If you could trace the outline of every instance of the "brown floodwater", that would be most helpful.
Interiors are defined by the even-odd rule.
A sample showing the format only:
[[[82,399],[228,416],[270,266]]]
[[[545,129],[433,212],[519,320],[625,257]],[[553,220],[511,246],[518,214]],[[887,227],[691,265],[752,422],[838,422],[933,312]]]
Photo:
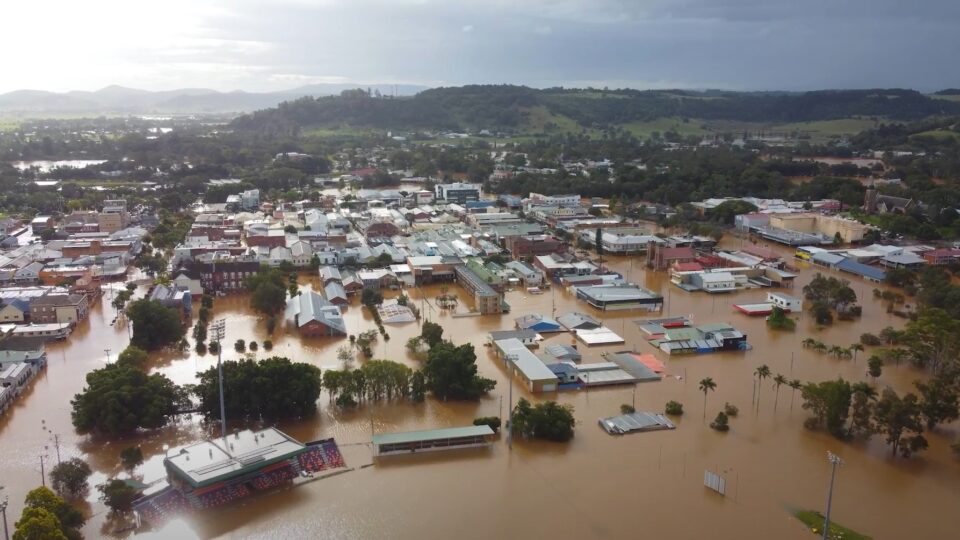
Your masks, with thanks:
[[[640,259],[612,258],[610,266],[668,297],[665,315],[692,315],[695,323],[729,321],[749,335],[752,351],[671,358],[656,351],[671,375],[660,382],[622,387],[532,395],[515,384],[513,398],[554,399],[575,407],[576,436],[568,445],[516,440],[511,451],[501,439],[490,449],[384,459],[371,468],[370,433],[467,425],[477,416],[500,415],[507,409],[508,377],[483,344],[489,330],[513,328],[513,318],[528,313],[592,312],[626,338],[627,345],[581,348],[585,362],[601,361],[601,353],[627,349],[654,353],[633,321],[647,315],[639,312],[599,314],[560,289],[531,297],[522,289],[507,293],[510,315],[454,318],[420,302],[438,295],[436,286],[408,292],[427,316],[444,327],[446,337],[476,345],[480,373],[499,382],[493,393],[476,403],[381,403],[339,412],[322,395],[314,419],[279,422],[278,427],[303,441],[335,436],[353,471],[206,513],[189,515],[139,536],[150,538],[483,538],[498,537],[605,538],[813,538],[789,513],[790,508],[823,509],[829,475],[826,451],[836,452],[845,462],[837,477],[833,513],[836,521],[877,538],[953,538],[960,525],[960,462],[948,450],[960,431],[955,423],[928,435],[931,449],[910,460],[892,459],[880,436],[866,443],[843,442],[804,428],[800,397],[782,386],[777,402],[770,378],[759,392],[759,410],[752,410],[753,370],[762,363],[790,378],[818,381],[841,376],[849,380],[866,380],[866,351],[854,363],[803,349],[800,341],[809,335],[828,344],[851,345],[864,333],[904,324],[871,295],[874,285],[851,278],[864,307],[863,319],[818,330],[805,313],[792,334],[767,331],[762,317],[751,318],[733,311],[730,303],[763,302],[766,290],[751,290],[723,296],[689,293],[668,285],[666,274],[646,271]],[[59,434],[61,457],[83,456],[96,472],[91,484],[121,473],[118,456],[124,445],[141,444],[148,461],[133,474],[148,482],[161,476],[163,451],[202,438],[207,429],[197,418],[185,418],[173,426],[131,441],[107,441],[74,434],[70,424],[70,398],[82,388],[84,374],[105,364],[108,347],[112,358],[128,343],[126,325],[110,326],[114,311],[108,301],[100,303],[67,341],[48,346],[49,367],[0,422],[0,479],[11,499],[8,515],[11,525],[21,511],[23,494],[40,483],[40,453],[56,461],[51,435]],[[637,410],[662,411],[665,401],[680,400],[687,410],[676,430],[614,437],[600,430],[597,419],[618,413],[620,405],[635,399]],[[280,355],[326,368],[337,365],[336,352],[348,339],[302,339],[282,328],[273,334],[273,352],[259,351],[256,356]],[[267,338],[263,322],[248,309],[245,295],[217,298],[213,315],[228,322],[224,359],[239,357],[230,345],[237,338],[261,342]],[[157,355],[150,367],[180,383],[194,382],[196,372],[216,365],[215,355]],[[376,343],[375,355],[418,367],[403,346],[419,329],[417,323],[387,327],[391,340]],[[905,366],[886,366],[879,382],[902,392],[924,374]],[[84,531],[88,538],[105,536],[106,513],[92,492],[84,509],[93,516]],[[706,424],[727,401],[741,408],[726,435],[713,431]],[[355,299],[344,315],[351,334],[374,327]],[[726,499],[702,487],[704,468],[724,473],[728,486]],[[706,400],[707,422],[703,422],[704,398],[696,383],[709,375],[719,384]],[[546,343],[570,343],[570,334],[546,334]],[[815,271],[802,267],[796,295]],[[319,287],[316,278],[303,276],[301,287]]]

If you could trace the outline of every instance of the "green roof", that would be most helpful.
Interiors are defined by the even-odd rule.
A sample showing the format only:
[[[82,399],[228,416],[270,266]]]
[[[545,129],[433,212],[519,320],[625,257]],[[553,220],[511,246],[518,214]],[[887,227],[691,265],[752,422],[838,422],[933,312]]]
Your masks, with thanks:
[[[373,445],[394,444],[398,444],[414,442],[439,440],[464,437],[474,437],[479,436],[494,435],[493,429],[486,425],[480,426],[470,426],[417,431],[377,435],[373,436]]]

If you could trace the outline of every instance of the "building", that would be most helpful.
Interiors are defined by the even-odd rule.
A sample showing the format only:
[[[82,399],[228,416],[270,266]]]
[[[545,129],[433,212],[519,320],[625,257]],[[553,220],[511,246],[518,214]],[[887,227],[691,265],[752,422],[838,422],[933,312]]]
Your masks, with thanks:
[[[526,236],[517,236],[507,237],[504,241],[505,248],[509,250],[513,259],[522,260],[537,256],[553,254],[561,254],[567,252],[569,247],[568,243],[561,240],[551,235],[530,235]]]
[[[515,319],[516,328],[520,329],[533,331],[539,333],[561,332],[563,330],[558,321],[551,318],[538,314],[528,314]]]
[[[538,287],[544,284],[544,273],[526,263],[519,261],[509,261],[504,266],[515,273],[526,287]]]
[[[698,272],[691,275],[691,284],[699,289],[709,293],[716,293],[731,292],[737,290],[737,281],[733,274],[729,272]]]
[[[50,294],[33,300],[30,305],[30,319],[32,324],[50,324],[55,323],[74,324],[87,318],[89,305],[86,295],[78,294],[56,295]]]
[[[663,306],[663,296],[634,284],[618,284],[614,285],[600,285],[581,287],[576,287],[576,297],[603,311],[638,309],[649,311],[660,311]]]
[[[951,249],[936,249],[923,252],[921,256],[926,260],[929,265],[940,266],[948,265],[960,260],[960,249],[953,248]]]
[[[192,304],[192,296],[189,289],[180,287],[174,284],[168,285],[158,284],[153,287],[148,295],[149,300],[157,301],[165,307],[177,310],[183,319],[187,319],[191,316]]]
[[[831,239],[838,237],[845,243],[852,243],[861,242],[871,227],[854,220],[841,217],[810,213],[800,214],[781,214],[771,215],[769,224],[771,228],[801,233],[818,235]]]
[[[577,207],[581,206],[581,196],[577,194],[551,195],[546,195],[530,192],[528,205],[533,206],[546,206],[569,207]]]
[[[666,244],[651,242],[648,246],[648,265],[656,270],[665,270],[677,263],[684,263],[696,261],[696,253],[692,247],[670,247]]]
[[[507,367],[513,374],[517,374],[521,377],[530,392],[549,392],[556,391],[559,380],[555,374],[519,340],[515,338],[511,338],[494,342],[494,348]]]
[[[297,328],[301,335],[313,337],[322,336],[345,336],[347,332],[345,323],[339,307],[329,302],[313,291],[308,291],[288,300],[286,310],[287,320]]]
[[[40,235],[44,230],[53,229],[54,227],[55,221],[52,216],[44,215],[40,215],[32,219],[30,223],[32,233],[35,235]]]
[[[527,329],[522,329],[518,330],[490,331],[487,337],[491,343],[508,339],[515,339],[519,341],[527,347],[534,347],[538,346],[538,340],[541,338],[536,331]]]
[[[256,259],[246,258],[223,257],[219,254],[211,254],[211,256],[199,257],[195,269],[199,273],[202,286],[205,292],[227,292],[244,289],[246,278],[256,275],[260,270],[260,264]]]
[[[581,354],[573,345],[553,344],[545,347],[543,352],[552,360],[558,362],[574,362],[579,363],[582,358]]]
[[[329,303],[339,306],[345,306],[349,305],[349,300],[345,289],[341,282],[337,281],[329,281],[324,287],[324,296]]]
[[[767,300],[773,307],[777,307],[788,313],[796,312],[798,313],[802,311],[802,298],[792,296],[777,292],[769,292],[767,295]]]
[[[437,200],[442,200],[448,202],[454,202],[460,204],[464,204],[468,201],[478,201],[482,193],[482,188],[479,184],[459,183],[453,183],[449,184],[439,184],[435,186],[435,196]]]
[[[506,304],[502,300],[500,294],[495,291],[490,285],[473,271],[464,265],[455,265],[454,270],[458,283],[467,291],[474,296],[474,307],[476,311],[482,314],[495,314],[502,313]]]
[[[571,312],[558,316],[557,320],[566,330],[570,331],[586,329],[597,329],[602,325],[599,320],[589,315],[578,312]]]
[[[180,269],[173,274],[176,276],[172,279],[172,283],[176,286],[187,290],[192,296],[197,297],[203,295],[203,288],[199,273],[185,269]]]
[[[380,457],[399,454],[406,455],[417,453],[483,447],[488,447],[492,445],[494,433],[488,425],[482,425],[398,433],[374,435],[372,441],[374,457]]]

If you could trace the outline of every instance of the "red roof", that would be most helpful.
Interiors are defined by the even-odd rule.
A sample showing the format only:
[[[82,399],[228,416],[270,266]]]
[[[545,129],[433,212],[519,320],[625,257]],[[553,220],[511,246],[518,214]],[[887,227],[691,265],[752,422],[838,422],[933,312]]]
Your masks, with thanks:
[[[681,272],[699,271],[703,270],[703,266],[696,262],[681,262],[679,263],[675,263],[674,268],[676,271]]]
[[[924,252],[921,254],[925,257],[933,258],[946,257],[960,257],[960,249],[945,248],[941,248]]]

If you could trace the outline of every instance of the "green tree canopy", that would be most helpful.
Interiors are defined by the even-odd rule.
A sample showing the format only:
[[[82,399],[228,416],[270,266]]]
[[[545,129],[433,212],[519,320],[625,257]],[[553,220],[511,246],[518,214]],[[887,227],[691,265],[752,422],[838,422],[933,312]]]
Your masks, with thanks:
[[[30,491],[25,498],[25,506],[23,515],[16,525],[17,531],[23,530],[20,538],[28,539],[39,538],[66,538],[73,540],[83,538],[79,531],[87,520],[82,513],[46,487],[39,487]],[[31,536],[41,531],[49,532],[51,536]],[[49,527],[54,523],[60,532],[59,536]],[[55,521],[51,521],[46,514],[52,515]],[[16,531],[13,538],[17,538]]]
[[[87,488],[87,481],[92,472],[88,464],[79,458],[73,458],[57,464],[50,471],[50,480],[52,489],[62,496],[67,497],[75,497],[83,493]]]
[[[73,426],[82,433],[95,432],[111,435],[129,434],[139,429],[153,429],[165,426],[170,416],[176,413],[184,398],[183,392],[166,377],[160,374],[148,375],[138,369],[126,365],[112,364],[104,368],[92,371],[86,377],[87,387],[71,401]]]
[[[144,350],[134,345],[129,345],[118,355],[117,362],[118,364],[137,368],[142,368],[148,359],[148,353]]]
[[[257,362],[249,360],[223,362],[225,408],[228,418],[272,419],[308,416],[315,413],[322,382],[320,369],[310,364],[292,362],[284,357],[273,357]],[[207,418],[220,419],[218,373],[215,367],[199,373],[199,382],[193,390],[200,400],[200,409]]]
[[[477,374],[476,356],[473,344],[467,344],[456,346],[449,342],[443,341],[431,348],[423,370],[428,389],[439,399],[474,400],[495,387],[495,381],[481,377]]]
[[[133,323],[133,336],[131,340],[131,344],[146,351],[153,351],[179,342],[185,333],[181,321],[180,314],[174,309],[168,308],[156,301],[145,299],[141,299],[131,303],[127,309],[127,316]]]
[[[428,346],[433,347],[440,343],[442,341],[443,327],[436,323],[430,321],[426,321],[422,323],[421,333],[421,337],[424,342],[428,344]]]
[[[553,401],[548,401],[531,406],[532,405],[522,397],[514,409],[512,430],[517,433],[530,438],[536,438],[559,442],[565,442],[571,439],[574,434],[575,420],[573,414],[573,407],[569,405],[561,405]]]

